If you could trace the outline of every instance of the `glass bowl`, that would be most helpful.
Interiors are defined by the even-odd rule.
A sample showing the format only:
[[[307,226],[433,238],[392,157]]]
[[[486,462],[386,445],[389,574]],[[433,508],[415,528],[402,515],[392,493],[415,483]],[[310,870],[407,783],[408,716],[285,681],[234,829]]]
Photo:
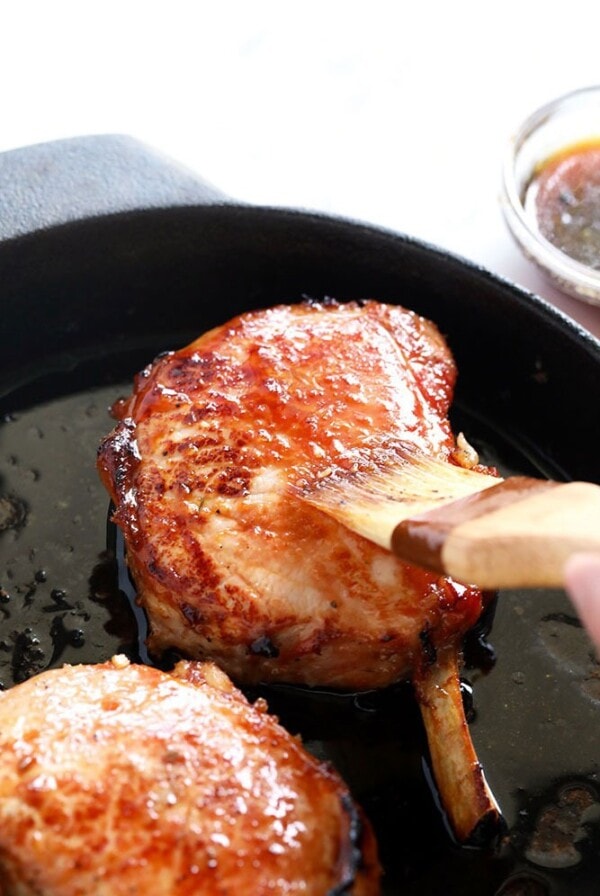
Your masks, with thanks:
[[[563,150],[587,143],[600,145],[600,85],[580,89],[565,95],[538,109],[525,120],[511,140],[504,164],[501,202],[504,216],[510,231],[526,256],[535,263],[556,286],[565,293],[592,304],[600,305],[600,270],[576,260],[558,248],[541,233],[536,214],[530,202],[526,200],[526,194],[533,177],[543,164]]]

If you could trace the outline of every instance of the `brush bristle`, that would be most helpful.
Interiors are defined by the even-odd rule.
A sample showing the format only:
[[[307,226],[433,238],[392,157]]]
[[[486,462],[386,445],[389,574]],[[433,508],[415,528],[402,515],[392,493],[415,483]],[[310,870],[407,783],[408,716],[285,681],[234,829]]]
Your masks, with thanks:
[[[399,523],[432,509],[498,484],[501,480],[494,476],[457,466],[443,459],[425,455],[410,446],[399,449],[397,445],[392,451],[372,453],[348,470],[339,468],[323,471],[295,491],[303,500],[333,517],[350,529],[390,550],[392,532]]]

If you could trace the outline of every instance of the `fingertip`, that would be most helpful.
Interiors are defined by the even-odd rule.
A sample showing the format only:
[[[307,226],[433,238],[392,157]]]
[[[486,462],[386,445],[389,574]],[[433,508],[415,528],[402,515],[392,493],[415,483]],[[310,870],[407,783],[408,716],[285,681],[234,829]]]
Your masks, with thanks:
[[[578,595],[592,598],[596,597],[600,601],[600,554],[592,553],[578,553],[573,555],[567,560],[564,570],[564,578],[565,586],[569,592],[573,591]]]
[[[596,645],[600,647],[600,554],[577,554],[570,557],[564,567],[564,582],[566,590],[582,621]]]

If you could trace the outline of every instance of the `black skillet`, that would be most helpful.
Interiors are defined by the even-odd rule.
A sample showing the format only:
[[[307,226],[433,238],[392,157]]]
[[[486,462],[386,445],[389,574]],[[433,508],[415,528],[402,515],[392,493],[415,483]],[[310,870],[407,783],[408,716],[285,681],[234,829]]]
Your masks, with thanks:
[[[461,370],[453,421],[501,470],[599,481],[600,344],[539,299],[462,260],[411,239],[357,223],[311,214],[233,204],[190,174],[125,137],[95,137],[33,147],[0,155],[0,680],[5,688],[44,668],[70,662],[103,660],[118,650],[143,659],[143,622],[133,612],[118,541],[107,521],[108,503],[95,475],[95,448],[110,426],[107,405],[127,389],[133,374],[162,350],[178,347],[208,328],[246,309],[327,296],[343,299],[370,297],[405,305],[434,320],[447,337]],[[600,886],[600,666],[563,593],[500,593],[491,634],[471,638],[466,675],[472,686],[472,733],[489,781],[503,809],[508,832],[500,841],[470,849],[455,846],[436,807],[418,713],[405,686],[352,697],[279,687],[267,694],[272,709],[318,753],[335,761],[376,826],[385,872],[385,894],[459,896],[596,894]]]

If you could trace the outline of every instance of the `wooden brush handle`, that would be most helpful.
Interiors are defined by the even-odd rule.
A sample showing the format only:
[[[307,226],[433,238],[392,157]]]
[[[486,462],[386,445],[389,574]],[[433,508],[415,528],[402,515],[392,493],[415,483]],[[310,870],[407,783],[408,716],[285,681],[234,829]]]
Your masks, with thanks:
[[[570,555],[579,551],[600,551],[600,486],[582,482],[563,484],[514,476],[476,494],[453,502],[397,524],[392,535],[392,549],[399,557],[464,582],[491,589],[517,587],[558,587],[562,585],[564,564]]]

